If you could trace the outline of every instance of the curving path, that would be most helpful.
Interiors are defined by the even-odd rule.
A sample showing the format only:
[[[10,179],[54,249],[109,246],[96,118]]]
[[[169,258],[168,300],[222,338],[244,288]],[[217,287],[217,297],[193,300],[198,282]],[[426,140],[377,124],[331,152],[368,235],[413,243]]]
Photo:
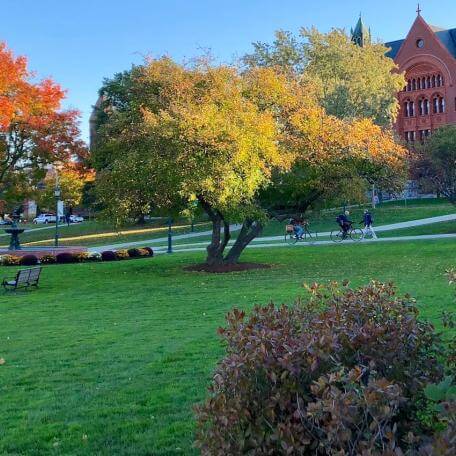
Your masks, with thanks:
[[[443,222],[456,220],[456,214],[446,215],[402,222],[375,227],[376,232],[381,232],[399,229],[426,225]],[[162,253],[166,251],[166,247],[156,245],[167,242],[167,237],[162,237],[154,239],[98,246],[89,248],[89,252],[100,252],[104,250],[111,250],[141,246],[152,246],[157,253]],[[199,242],[188,244],[176,244],[176,241],[184,239],[191,239],[211,235],[211,230],[201,232],[178,235],[173,236],[173,250],[177,252],[182,251],[204,251],[208,242]],[[449,238],[456,238],[456,232],[455,234],[404,236],[388,237],[380,238],[376,240],[363,240],[363,242],[381,242],[404,241]],[[254,239],[248,248],[260,248],[284,246],[283,235],[273,236],[261,237]],[[334,245],[333,241],[317,241],[311,245]],[[230,228],[231,232],[240,230],[240,225],[232,225]],[[306,242],[300,242],[294,246],[308,246]],[[320,236],[329,236],[330,232],[317,233]],[[341,244],[345,244],[353,241],[346,241]]]

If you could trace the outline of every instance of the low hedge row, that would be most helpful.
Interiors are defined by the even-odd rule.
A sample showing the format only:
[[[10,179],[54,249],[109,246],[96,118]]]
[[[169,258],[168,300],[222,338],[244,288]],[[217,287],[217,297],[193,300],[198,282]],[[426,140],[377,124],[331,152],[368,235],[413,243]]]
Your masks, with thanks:
[[[149,247],[143,247],[145,248],[123,249],[114,251],[108,250],[101,253],[94,253],[82,252],[78,253],[64,252],[54,255],[51,254],[45,255],[40,259],[34,255],[26,255],[21,257],[12,255],[6,255],[0,256],[0,264],[4,266],[15,266],[19,265],[28,266],[33,266],[39,264],[61,264],[78,263],[96,261],[115,261],[133,258],[152,257],[154,254],[153,250]]]

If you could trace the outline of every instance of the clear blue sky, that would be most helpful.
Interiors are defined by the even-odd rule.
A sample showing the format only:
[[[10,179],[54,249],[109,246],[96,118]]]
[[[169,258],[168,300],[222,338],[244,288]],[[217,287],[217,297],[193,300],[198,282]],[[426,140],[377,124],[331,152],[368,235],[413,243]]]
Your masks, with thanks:
[[[87,140],[88,118],[103,79],[142,61],[144,55],[160,56],[165,53],[180,61],[200,53],[202,48],[210,48],[214,56],[221,61],[229,61],[250,51],[252,41],[272,41],[274,30],[283,29],[295,32],[302,26],[315,26],[324,32],[333,27],[348,29],[354,25],[361,11],[374,36],[386,41],[405,37],[416,15],[417,2],[413,0],[171,0],[1,0],[0,41],[6,41],[16,54],[26,55],[29,59],[29,66],[41,76],[50,76],[69,91],[65,105],[81,110],[83,138]],[[421,2],[422,15],[429,23],[447,28],[456,27],[456,0],[425,0]]]

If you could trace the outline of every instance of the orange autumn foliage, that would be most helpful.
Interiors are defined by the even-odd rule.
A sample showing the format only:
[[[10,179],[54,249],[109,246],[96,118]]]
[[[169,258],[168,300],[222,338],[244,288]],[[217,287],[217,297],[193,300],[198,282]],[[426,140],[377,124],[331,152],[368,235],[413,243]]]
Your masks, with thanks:
[[[33,81],[35,75],[27,69],[27,60],[23,56],[15,57],[5,44],[0,42],[0,188],[7,186],[13,180],[13,173],[28,171],[56,161],[65,162],[77,156],[84,156],[86,152],[86,147],[79,137],[78,119],[79,113],[73,110],[61,111],[61,103],[65,96],[65,91],[57,84],[50,79],[44,79],[38,82]]]

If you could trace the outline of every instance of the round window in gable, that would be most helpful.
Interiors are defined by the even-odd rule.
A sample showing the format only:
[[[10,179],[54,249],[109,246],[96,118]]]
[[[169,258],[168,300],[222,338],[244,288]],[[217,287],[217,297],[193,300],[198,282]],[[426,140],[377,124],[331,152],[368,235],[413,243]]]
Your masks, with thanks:
[[[416,46],[421,49],[424,47],[424,40],[422,39],[418,39],[416,43]]]

